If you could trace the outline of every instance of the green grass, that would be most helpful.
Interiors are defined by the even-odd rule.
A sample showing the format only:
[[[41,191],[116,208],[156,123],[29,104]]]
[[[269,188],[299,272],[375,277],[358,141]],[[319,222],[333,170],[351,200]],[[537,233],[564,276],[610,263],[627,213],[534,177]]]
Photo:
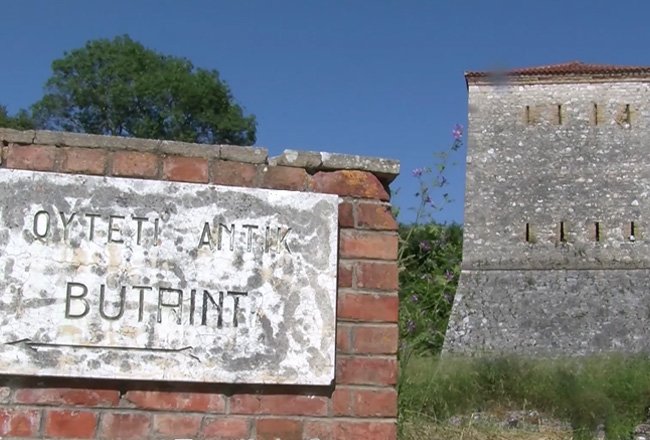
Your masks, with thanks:
[[[639,356],[596,356],[587,358],[553,359],[536,359],[511,357],[489,358],[411,358],[403,368],[399,387],[400,428],[403,439],[414,438],[408,431],[436,424],[442,429],[448,417],[483,412],[533,409],[547,415],[570,423],[574,439],[591,439],[598,425],[604,425],[607,439],[630,439],[635,426],[645,420],[647,409],[650,405],[650,358]],[[487,436],[484,438],[507,438],[511,437]],[[431,435],[419,438],[437,438]],[[466,436],[462,438],[482,438]],[[449,434],[447,438],[455,438]]]
[[[457,439],[466,440],[573,440],[573,434],[570,430],[555,428],[544,429],[543,426],[540,430],[533,431],[506,429],[497,426],[475,425],[467,424],[460,426],[441,425],[424,421],[410,421],[403,425],[400,435],[400,440],[453,440]]]

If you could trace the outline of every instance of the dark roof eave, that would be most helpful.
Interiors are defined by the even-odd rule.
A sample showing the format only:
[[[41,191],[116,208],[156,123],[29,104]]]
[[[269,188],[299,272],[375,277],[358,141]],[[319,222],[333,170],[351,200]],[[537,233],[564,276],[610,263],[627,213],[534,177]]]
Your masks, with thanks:
[[[583,79],[631,78],[650,77],[650,66],[644,66],[612,65],[606,64],[590,64],[577,61],[573,61],[565,63],[514,69],[499,71],[471,71],[465,72],[466,83],[487,80],[503,81],[503,79],[518,81],[525,81],[529,79],[547,81],[557,78],[562,80]]]
[[[467,88],[471,83],[492,83],[515,82],[519,83],[532,82],[551,82],[556,81],[560,82],[585,81],[595,80],[599,81],[606,80],[624,80],[645,79],[650,80],[650,70],[646,72],[633,73],[590,73],[578,74],[574,73],[568,74],[537,74],[515,75],[510,74],[504,75],[465,75],[465,80]]]

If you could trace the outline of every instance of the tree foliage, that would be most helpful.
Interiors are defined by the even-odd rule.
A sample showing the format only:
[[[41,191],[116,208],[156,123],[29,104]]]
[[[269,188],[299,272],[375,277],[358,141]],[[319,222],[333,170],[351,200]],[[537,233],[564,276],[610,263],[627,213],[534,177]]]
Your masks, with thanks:
[[[227,85],[220,79],[217,71],[197,68],[187,59],[159,54],[124,35],[111,40],[103,39],[90,41],[82,48],[71,51],[52,63],[53,74],[46,84],[46,95],[32,107],[35,120],[40,128],[99,134],[129,136],[207,143],[250,145],[255,142],[256,124],[254,115],[244,116],[242,108],[235,102]]]
[[[24,130],[33,129],[35,125],[28,112],[24,110],[20,110],[15,116],[10,116],[5,106],[0,105],[0,127],[17,129],[18,130]]]

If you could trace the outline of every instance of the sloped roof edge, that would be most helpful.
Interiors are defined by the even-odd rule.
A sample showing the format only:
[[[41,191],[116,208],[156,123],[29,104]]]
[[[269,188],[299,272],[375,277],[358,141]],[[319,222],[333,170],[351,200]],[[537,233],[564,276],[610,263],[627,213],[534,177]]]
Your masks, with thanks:
[[[564,63],[502,70],[482,71],[471,71],[465,72],[465,77],[468,82],[494,78],[518,78],[535,77],[586,76],[595,75],[601,77],[614,76],[612,77],[631,76],[650,76],[650,66],[638,66],[586,63],[579,61],[572,61]]]

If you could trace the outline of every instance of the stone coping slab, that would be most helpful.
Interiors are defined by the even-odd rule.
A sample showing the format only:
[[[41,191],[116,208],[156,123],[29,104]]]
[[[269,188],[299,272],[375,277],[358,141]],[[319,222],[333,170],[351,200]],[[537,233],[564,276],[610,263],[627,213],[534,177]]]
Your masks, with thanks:
[[[314,171],[357,170],[371,172],[387,184],[393,181],[400,171],[400,164],[397,160],[374,157],[323,152],[287,150],[277,157],[269,158],[267,148],[226,145],[212,145],[163,140],[147,139],[42,130],[29,130],[23,131],[0,127],[0,140],[4,143],[51,145],[64,147],[101,148],[120,150],[132,150],[184,156],[226,160],[257,164],[263,164],[303,168]]]

